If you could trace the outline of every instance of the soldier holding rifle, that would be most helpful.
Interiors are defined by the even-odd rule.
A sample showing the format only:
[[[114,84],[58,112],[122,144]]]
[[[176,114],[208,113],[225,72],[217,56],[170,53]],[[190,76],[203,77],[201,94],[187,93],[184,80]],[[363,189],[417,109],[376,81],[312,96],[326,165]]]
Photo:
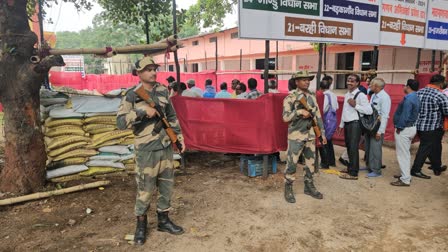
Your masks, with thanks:
[[[288,136],[287,165],[284,173],[285,181],[285,187],[284,196],[286,201],[290,203],[295,203],[295,199],[293,191],[293,183],[295,179],[295,174],[299,157],[302,152],[305,159],[304,176],[304,193],[318,199],[322,199],[323,195],[316,189],[313,180],[313,176],[310,168],[314,166],[315,152],[315,139],[317,136],[323,145],[327,143],[325,136],[321,114],[318,107],[315,94],[308,90],[310,81],[314,79],[314,75],[309,75],[307,70],[295,73],[292,77],[296,82],[297,88],[290,93],[284,100],[283,105],[283,120],[288,123]],[[313,168],[318,170],[318,167]]]
[[[117,116],[117,124],[119,129],[133,128],[135,136],[137,196],[135,206],[135,214],[137,218],[137,225],[134,240],[136,245],[142,245],[146,242],[147,224],[147,215],[153,191],[157,186],[159,194],[157,205],[158,231],[180,234],[184,232],[182,228],[174,224],[168,217],[174,181],[173,156],[172,144],[175,143],[181,152],[185,151],[185,146],[176,114],[170,101],[168,89],[156,81],[156,71],[159,65],[155,63],[151,57],[147,56],[137,62],[135,74],[139,76],[141,82],[137,87],[129,89],[123,97]]]

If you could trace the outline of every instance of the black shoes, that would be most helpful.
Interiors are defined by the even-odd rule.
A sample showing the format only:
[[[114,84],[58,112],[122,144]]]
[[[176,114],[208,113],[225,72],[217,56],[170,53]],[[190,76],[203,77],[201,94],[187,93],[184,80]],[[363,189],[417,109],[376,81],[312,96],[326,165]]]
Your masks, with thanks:
[[[143,216],[137,216],[137,222],[136,229],[134,237],[134,241],[135,245],[139,245],[139,246],[144,244],[146,240],[147,226],[147,216],[145,215]]]
[[[412,176],[424,179],[430,179],[431,177],[422,173],[421,171],[419,172],[415,172],[411,171],[411,174]]]
[[[349,162],[341,157],[338,159],[339,161],[340,162],[345,166],[348,166],[349,164]]]
[[[291,182],[285,182],[285,189],[284,194],[285,200],[289,203],[294,203],[296,202],[293,191],[293,183]]]
[[[392,186],[400,186],[404,187],[402,186],[409,187],[410,185],[411,184],[407,184],[403,182],[399,179],[398,180],[390,183]]]
[[[305,194],[317,199],[323,199],[323,195],[316,189],[313,182],[311,180],[310,182],[306,181],[305,182],[304,192]]]
[[[182,227],[176,225],[169,219],[167,210],[164,212],[157,212],[158,218],[158,229],[156,230],[163,232],[167,232],[171,234],[178,235],[179,235],[185,232],[184,231]]]

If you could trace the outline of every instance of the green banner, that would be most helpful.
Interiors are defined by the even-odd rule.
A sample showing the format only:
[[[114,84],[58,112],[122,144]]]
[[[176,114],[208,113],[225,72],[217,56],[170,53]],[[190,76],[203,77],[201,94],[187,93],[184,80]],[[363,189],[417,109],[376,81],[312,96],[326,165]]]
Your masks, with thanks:
[[[243,9],[250,9],[280,12],[295,14],[299,14],[315,16],[320,16],[320,0],[243,0]]]

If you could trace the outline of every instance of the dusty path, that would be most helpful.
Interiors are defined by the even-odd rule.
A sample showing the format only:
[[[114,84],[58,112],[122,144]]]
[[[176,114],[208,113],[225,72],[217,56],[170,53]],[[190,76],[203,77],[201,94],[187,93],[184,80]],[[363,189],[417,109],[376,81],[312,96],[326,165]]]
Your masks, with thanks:
[[[156,220],[154,205],[150,209],[150,230],[149,241],[141,248],[135,248],[124,241],[124,235],[134,231],[133,209],[135,184],[132,177],[112,178],[114,184],[103,191],[93,190],[23,204],[11,207],[0,208],[0,251],[255,251],[448,251],[448,172],[428,180],[414,179],[410,188],[397,188],[389,185],[398,169],[394,149],[384,148],[386,169],[382,178],[368,179],[362,174],[359,181],[344,181],[334,175],[322,174],[316,179],[318,188],[324,193],[324,200],[316,200],[304,195],[302,182],[295,184],[297,204],[286,204],[283,198],[283,181],[280,173],[263,180],[259,178],[248,178],[240,174],[236,158],[213,154],[197,153],[190,155],[189,176],[180,176],[176,178],[177,185],[173,199],[175,210],[170,217],[186,228],[186,233],[181,236],[173,236],[155,231]],[[443,162],[448,164],[448,145],[444,144]],[[342,152],[342,148],[336,147],[337,156]],[[86,208],[94,209],[91,214],[86,214]],[[433,174],[425,167],[424,172]],[[280,165],[281,171],[285,165]]]

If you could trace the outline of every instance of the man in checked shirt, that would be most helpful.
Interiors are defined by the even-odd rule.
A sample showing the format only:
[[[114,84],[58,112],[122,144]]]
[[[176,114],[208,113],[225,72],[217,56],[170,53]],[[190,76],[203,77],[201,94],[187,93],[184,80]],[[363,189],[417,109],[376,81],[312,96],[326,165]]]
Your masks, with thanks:
[[[430,84],[417,92],[420,102],[420,109],[416,125],[417,129],[417,133],[420,138],[420,143],[411,171],[412,176],[425,179],[430,179],[431,177],[422,173],[421,169],[427,157],[431,160],[431,166],[435,175],[438,176],[442,173],[441,164],[441,156],[442,146],[441,141],[444,133],[443,126],[444,116],[448,116],[448,97],[442,93],[441,87],[444,85],[445,77],[439,74],[431,76]]]

